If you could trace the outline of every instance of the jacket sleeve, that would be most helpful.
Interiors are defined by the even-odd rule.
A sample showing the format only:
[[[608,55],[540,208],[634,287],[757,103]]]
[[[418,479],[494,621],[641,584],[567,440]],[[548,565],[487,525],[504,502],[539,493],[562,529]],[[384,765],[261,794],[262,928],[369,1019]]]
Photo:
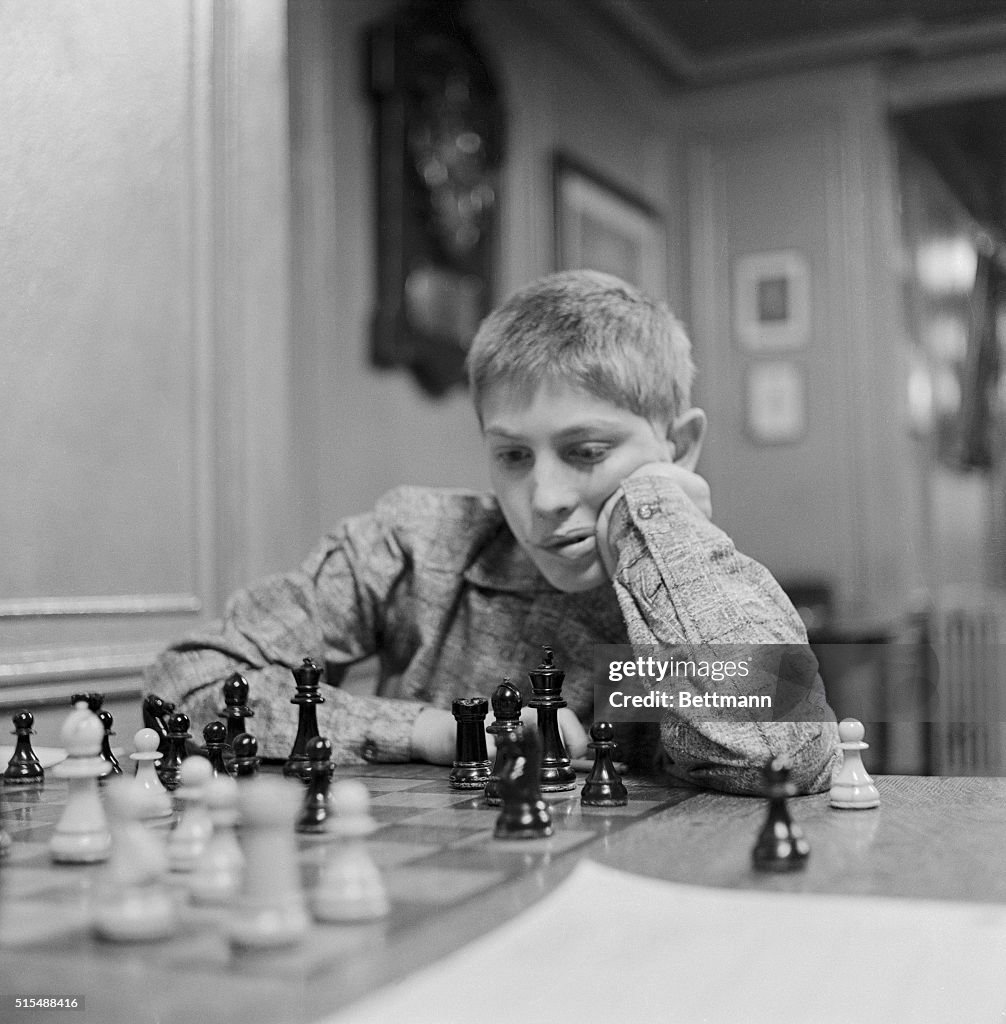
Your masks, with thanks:
[[[378,652],[388,598],[410,565],[393,528],[394,503],[386,498],[371,515],[349,518],[324,539],[296,571],[270,577],[231,597],[223,620],[170,646],[155,662],[146,675],[146,690],[174,702],[191,717],[196,740],[203,725],[218,718],[223,707],[222,682],[232,672],[239,672],[248,680],[254,717],[246,723],[264,757],[286,758],[297,732],[298,708],[289,702],[294,693],[293,669],[309,656],[321,666],[353,663]],[[416,702],[355,694],[325,685],[325,702],[317,707],[319,731],[333,742],[333,759],[338,763],[409,761],[412,725],[422,706]]]
[[[661,723],[661,737],[668,770],[683,781],[735,793],[759,794],[764,765],[779,755],[789,760],[792,781],[800,792],[816,792],[828,788],[837,753],[837,730],[802,622],[776,581],[763,566],[738,552],[729,537],[706,519],[674,482],[663,476],[639,476],[625,480],[611,518],[609,537],[616,559],[613,582],[632,646],[658,645],[679,662],[714,662],[724,655],[745,665],[745,675],[716,680],[698,673],[658,685],[675,696]],[[724,696],[768,695],[773,712],[715,708],[713,703]],[[678,699],[681,689],[698,696],[698,701]]]

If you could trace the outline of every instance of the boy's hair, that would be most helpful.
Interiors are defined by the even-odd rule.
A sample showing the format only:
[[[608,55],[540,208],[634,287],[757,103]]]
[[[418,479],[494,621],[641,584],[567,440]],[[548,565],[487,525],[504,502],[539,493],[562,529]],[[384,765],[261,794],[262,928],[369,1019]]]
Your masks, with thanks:
[[[548,275],[517,291],[481,322],[466,361],[472,395],[480,421],[483,400],[488,391],[501,383],[513,391],[529,393],[546,380],[573,385],[642,417],[670,421],[690,407],[690,391],[695,372],[688,335],[665,303],[653,300],[615,276],[595,271],[575,270]]]

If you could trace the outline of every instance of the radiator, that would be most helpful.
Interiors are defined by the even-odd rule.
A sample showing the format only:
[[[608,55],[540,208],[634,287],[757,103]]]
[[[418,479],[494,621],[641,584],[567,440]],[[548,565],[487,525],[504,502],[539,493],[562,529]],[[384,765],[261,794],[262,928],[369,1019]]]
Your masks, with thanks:
[[[987,597],[948,605],[934,610],[930,620],[930,643],[935,665],[930,667],[933,712],[932,741],[933,767],[936,774],[985,776],[1006,774],[1006,737],[1003,726],[1003,688],[1006,682],[1003,672],[1002,644],[1006,634],[1006,612],[1001,598]]]

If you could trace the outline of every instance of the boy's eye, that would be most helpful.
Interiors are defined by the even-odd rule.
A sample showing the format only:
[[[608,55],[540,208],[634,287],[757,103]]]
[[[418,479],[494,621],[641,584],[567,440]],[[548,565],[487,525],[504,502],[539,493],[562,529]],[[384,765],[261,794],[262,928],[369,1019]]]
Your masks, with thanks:
[[[530,454],[527,449],[517,448],[505,448],[503,449],[498,449],[492,454],[495,461],[506,468],[514,468],[519,466],[530,459]]]
[[[569,450],[568,456],[572,461],[576,461],[588,463],[594,463],[602,461],[610,452],[610,445],[598,442],[582,443]]]

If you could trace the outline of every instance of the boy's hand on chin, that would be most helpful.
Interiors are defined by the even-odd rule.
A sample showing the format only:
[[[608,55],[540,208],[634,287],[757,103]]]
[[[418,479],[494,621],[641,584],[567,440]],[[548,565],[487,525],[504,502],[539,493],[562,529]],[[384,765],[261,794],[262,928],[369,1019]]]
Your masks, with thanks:
[[[626,479],[651,476],[663,476],[675,482],[688,498],[707,519],[711,519],[712,515],[710,488],[705,479],[696,473],[676,463],[668,461],[655,461],[643,464],[632,472]],[[617,489],[607,500],[600,511],[595,529],[599,554],[609,577],[613,574],[615,566],[615,554],[612,550],[609,541],[609,530],[611,513],[621,493],[621,489]]]

